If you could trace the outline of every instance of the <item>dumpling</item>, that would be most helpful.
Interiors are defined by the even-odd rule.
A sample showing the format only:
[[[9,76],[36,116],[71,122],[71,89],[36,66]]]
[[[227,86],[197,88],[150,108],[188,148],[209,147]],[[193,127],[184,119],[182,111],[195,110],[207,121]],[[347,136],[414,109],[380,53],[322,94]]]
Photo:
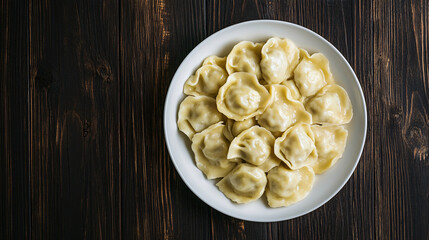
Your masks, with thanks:
[[[209,97],[203,96],[189,96],[184,99],[180,105],[179,109],[178,118],[178,126],[179,130],[186,134],[191,140],[194,134],[200,132],[215,123],[222,121],[224,117],[217,109],[215,99]]]
[[[195,74],[188,78],[184,86],[184,93],[188,95],[198,96],[203,95],[213,97],[215,97],[218,93],[219,88],[225,83],[228,76],[227,72],[225,70],[225,58],[220,58],[216,56],[211,56],[206,58],[203,64],[203,66],[198,69]]]
[[[250,118],[242,121],[235,121],[231,119],[227,119],[226,126],[225,130],[226,129],[227,130],[225,134],[230,141],[237,136],[243,131],[257,124],[255,118]]]
[[[261,49],[263,45],[262,43],[255,43],[247,41],[242,41],[234,46],[232,50],[227,57],[226,64],[226,69],[229,75],[235,72],[245,72],[255,74],[258,79],[261,79],[261,72],[259,64],[261,60]]]
[[[233,169],[229,174],[216,184],[223,193],[227,197],[233,201],[239,203],[246,203],[254,201],[260,198],[264,192],[267,181],[266,175],[264,171],[257,167],[253,166],[249,164],[242,163]]]
[[[302,102],[304,97],[303,98],[296,85],[293,79],[289,80],[286,80],[281,83],[281,85],[283,85],[287,87],[290,90],[292,99]]]
[[[229,118],[230,118],[236,121],[241,121],[253,117],[258,114],[262,113],[271,102],[271,98],[267,89],[258,82],[258,80],[254,74],[242,72],[234,73],[229,76],[226,83],[220,88],[216,100],[218,110]]]
[[[270,90],[273,100],[272,104],[260,115],[256,117],[259,124],[263,127],[278,135],[282,133],[291,126],[296,123],[301,122],[310,124],[312,120],[311,121],[311,116],[305,109],[302,103],[298,101],[292,99],[290,91],[286,86],[280,85],[271,85]]]
[[[312,169],[308,167],[304,167],[297,170],[290,170],[285,167],[281,165],[275,168],[274,168],[268,172],[267,177],[268,183],[266,189],[266,194],[269,206],[272,207],[281,207],[288,206],[301,200],[305,198],[313,187],[314,179],[315,174]]]
[[[313,123],[326,124],[345,124],[350,122],[352,118],[353,114],[351,102],[347,93],[343,88],[338,85],[335,84],[331,85],[327,85],[316,94],[313,98],[309,99],[305,105],[307,111],[312,115]]]
[[[324,126],[313,125],[311,128],[314,134],[315,140],[315,145],[317,150],[318,156],[317,161],[313,164],[311,166],[316,174],[320,174],[328,169],[333,166],[342,155],[345,149],[348,132],[343,126]]]
[[[195,159],[197,167],[206,175],[208,179],[212,179],[226,176],[236,165],[237,161],[236,159],[227,160],[227,155],[230,143],[230,141],[224,136],[223,131],[225,126],[221,121],[211,126],[204,130],[200,133],[195,134],[192,139],[192,143],[191,147],[195,155]]]
[[[275,155],[283,161],[288,166],[292,169],[295,170],[305,166],[309,166],[313,164],[317,159],[317,152],[314,141],[314,135],[310,128],[308,124],[299,123],[290,128],[280,137],[275,140],[274,149]]]
[[[261,60],[260,64],[263,77],[266,82],[270,84],[277,84],[283,81],[288,79],[292,74],[292,72],[299,63],[299,59],[300,53],[298,48],[291,40],[287,39],[281,39],[277,37],[273,37],[268,40],[264,45],[261,51]]]
[[[280,160],[274,155],[273,148],[274,143],[275,139],[273,135],[267,130],[261,127],[257,126],[252,127],[243,131],[236,137],[232,141],[227,155],[228,159],[242,159],[248,163],[259,166],[263,166],[263,170],[266,171],[280,164]]]
[[[220,67],[226,70],[226,57],[222,57],[214,56],[215,55],[207,57],[203,62],[203,65],[215,65]]]
[[[327,84],[333,84],[333,78],[329,66],[329,62],[327,58],[321,53],[316,53],[311,56],[309,56],[308,52],[302,49],[301,50],[302,59],[294,71],[294,80],[302,96],[307,97],[312,96],[315,94],[323,87]]]

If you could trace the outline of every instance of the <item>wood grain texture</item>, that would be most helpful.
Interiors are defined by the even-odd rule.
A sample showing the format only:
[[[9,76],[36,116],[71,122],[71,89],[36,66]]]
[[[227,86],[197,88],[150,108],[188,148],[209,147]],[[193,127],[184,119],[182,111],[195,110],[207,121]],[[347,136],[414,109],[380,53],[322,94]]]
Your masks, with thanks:
[[[28,173],[29,169],[28,126],[28,103],[27,105],[28,78],[28,2],[24,1],[2,0],[0,3],[0,217],[0,239],[24,239],[29,236],[30,231],[29,182],[29,177]]]
[[[30,164],[31,196],[31,236],[35,239],[84,239],[107,238],[118,239],[121,235],[121,160],[119,134],[120,128],[119,81],[119,18],[117,1],[63,1],[35,0],[30,2],[30,84],[29,95],[30,113],[30,144],[31,160]]]
[[[68,0],[64,1],[42,0],[0,0],[0,100],[0,216],[0,239],[7,239],[122,239],[429,239],[429,2],[425,0],[323,0],[319,1],[303,0],[233,0],[229,1],[211,0],[128,0]],[[193,194],[182,181],[170,160],[164,140],[162,124],[164,101],[172,76],[184,58],[198,43],[211,34],[232,24],[254,19],[277,19],[299,24],[314,31],[332,43],[345,57],[355,71],[365,95],[368,111],[368,125],[367,140],[360,162],[350,180],[338,194],[322,207],[304,216],[288,221],[272,223],[254,223],[229,217],[209,207]]]
[[[122,83],[121,87],[123,107],[121,111],[123,175],[123,189],[122,193],[123,205],[123,236],[127,239],[207,239],[210,235],[210,208],[204,204],[189,191],[175,171],[170,159],[164,142],[162,121],[163,117],[164,101],[170,80],[178,66],[191,49],[205,37],[204,12],[204,5],[199,1],[160,1],[122,1],[121,14],[121,75]]]

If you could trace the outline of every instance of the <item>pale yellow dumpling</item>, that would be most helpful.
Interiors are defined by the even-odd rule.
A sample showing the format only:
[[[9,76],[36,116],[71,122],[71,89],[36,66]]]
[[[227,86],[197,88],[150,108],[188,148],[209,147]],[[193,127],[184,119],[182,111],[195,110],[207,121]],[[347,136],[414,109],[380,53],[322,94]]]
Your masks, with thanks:
[[[215,97],[218,93],[219,88],[225,83],[228,76],[227,72],[219,66],[213,65],[204,65],[197,70],[195,74],[190,77],[186,82],[184,86],[184,93],[188,95],[198,96],[201,95]]]
[[[242,41],[234,46],[232,50],[229,54],[226,61],[226,69],[229,75],[236,72],[245,72],[255,74],[258,79],[261,79],[261,72],[259,64],[261,60],[261,49],[263,44],[259,43],[255,43],[247,41]]]
[[[269,206],[272,207],[281,207],[288,206],[301,200],[305,198],[308,194],[312,188],[314,183],[314,173],[312,169],[308,167],[303,167],[297,170],[291,170],[281,165],[276,167],[269,171],[267,177],[268,183],[266,189],[266,194]]]
[[[267,171],[275,166],[280,165],[280,160],[274,155],[273,148],[274,143],[275,139],[273,135],[267,130],[261,127],[257,126],[252,127],[243,131],[232,141],[228,152],[228,159],[242,159],[248,163],[261,167],[265,171]]]
[[[309,166],[313,164],[317,159],[317,151],[314,142],[314,135],[310,128],[309,124],[304,124],[300,123],[290,128],[280,137],[275,140],[274,149],[275,155],[283,161],[286,165],[292,169],[298,169],[305,166]]]
[[[291,76],[293,71],[297,65],[299,61],[299,55],[300,53],[298,48],[291,40],[287,39],[281,39],[277,37],[273,37],[268,40],[264,45],[261,51],[261,60],[260,64],[263,77],[266,82],[270,84],[278,84],[287,79]]]
[[[342,155],[345,149],[348,132],[343,126],[321,126],[315,125],[311,127],[315,137],[315,145],[317,150],[318,156],[317,161],[313,164],[311,166],[316,174],[320,174],[324,172],[328,169],[333,166]]]
[[[227,197],[231,200],[238,203],[246,203],[254,201],[260,198],[264,192],[267,182],[267,180],[265,172],[259,168],[246,163],[242,163],[233,169],[229,174],[216,184],[223,193]]]
[[[350,122],[352,118],[353,114],[351,102],[347,93],[343,88],[338,85],[334,84],[332,85],[328,85],[326,86],[305,104],[306,109],[311,115],[312,113],[313,123],[326,124],[345,124]]]
[[[311,124],[311,116],[305,109],[302,103],[293,99],[291,96],[290,90],[284,85],[270,85],[270,91],[273,100],[271,104],[261,115],[257,116],[258,123],[263,127],[274,133],[276,135],[280,135],[290,127],[294,124],[299,122]]]
[[[205,174],[208,179],[212,179],[226,176],[236,165],[238,159],[227,159],[227,155],[230,143],[230,141],[224,136],[223,131],[225,126],[221,121],[211,126],[204,130],[200,133],[195,134],[192,139],[192,143],[191,147],[195,155],[195,159],[197,167]]]
[[[210,56],[204,60],[202,65],[215,65],[220,67],[226,71],[226,57]]]
[[[184,133],[191,139],[195,133],[201,132],[203,130],[215,123],[222,121],[224,117],[217,109],[215,99],[209,97],[203,96],[189,96],[184,99],[180,105],[179,109],[178,118],[178,128]]]
[[[258,80],[254,74],[242,72],[234,73],[229,76],[226,83],[221,87],[217,96],[216,101],[218,110],[229,118],[237,121],[241,121],[253,117],[258,114],[262,113],[271,102],[271,97],[267,89],[258,82]]]
[[[304,98],[301,94],[296,86],[296,85],[293,79],[289,80],[286,80],[281,83],[281,85],[283,85],[287,87],[290,91],[291,92],[291,96],[294,100],[298,101],[303,102]]]
[[[307,51],[301,49],[300,52],[303,58],[294,71],[294,80],[302,96],[307,97],[313,96],[315,94],[323,87],[328,84],[332,84],[333,80],[331,72],[329,66],[329,62],[327,58],[321,53],[316,53],[310,56]]]

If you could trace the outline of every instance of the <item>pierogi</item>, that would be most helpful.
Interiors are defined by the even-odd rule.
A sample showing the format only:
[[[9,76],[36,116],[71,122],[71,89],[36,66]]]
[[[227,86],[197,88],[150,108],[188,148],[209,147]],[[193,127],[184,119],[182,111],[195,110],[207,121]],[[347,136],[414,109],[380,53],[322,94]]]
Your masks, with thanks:
[[[262,42],[241,41],[235,45],[227,56],[208,56],[197,70],[186,81],[182,90],[186,96],[179,106],[177,126],[191,141],[191,148],[194,154],[196,167],[209,179],[213,179],[224,196],[235,203],[244,204],[263,198],[271,208],[286,207],[304,199],[309,195],[316,179],[315,174],[329,174],[328,170],[341,158],[346,148],[348,133],[346,124],[352,120],[353,114],[352,104],[346,90],[336,84],[327,59],[322,53],[309,53],[289,39],[274,37]]]

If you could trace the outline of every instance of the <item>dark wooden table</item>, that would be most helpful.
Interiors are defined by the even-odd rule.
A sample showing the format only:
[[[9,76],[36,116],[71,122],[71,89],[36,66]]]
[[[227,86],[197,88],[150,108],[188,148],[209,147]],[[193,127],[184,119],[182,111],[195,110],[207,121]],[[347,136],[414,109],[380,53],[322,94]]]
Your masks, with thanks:
[[[0,239],[100,239],[386,239],[429,239],[429,2],[425,0],[399,1],[305,0],[277,1],[159,0],[154,1],[120,0],[26,0],[0,0],[0,200]],[[364,92],[368,109],[368,135],[361,160],[350,180],[336,196],[322,207],[304,216],[288,221],[273,223],[256,223],[238,220],[221,214],[198,199],[183,183],[170,160],[164,140],[162,123],[164,99],[173,74],[183,59],[198,43],[211,34],[227,26],[251,19],[279,19],[299,24],[316,32],[328,40],[341,51],[356,72]]]

